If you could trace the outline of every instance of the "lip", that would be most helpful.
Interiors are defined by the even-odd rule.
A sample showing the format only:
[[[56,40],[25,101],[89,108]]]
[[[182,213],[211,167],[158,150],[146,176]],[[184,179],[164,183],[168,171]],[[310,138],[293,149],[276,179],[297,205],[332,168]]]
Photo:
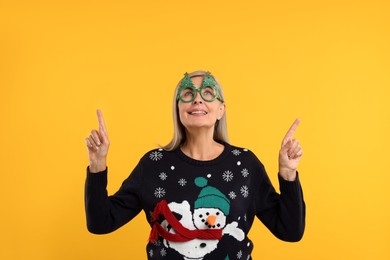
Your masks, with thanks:
[[[191,110],[193,111],[189,111],[188,114],[195,116],[203,116],[208,114],[209,113],[203,110]]]

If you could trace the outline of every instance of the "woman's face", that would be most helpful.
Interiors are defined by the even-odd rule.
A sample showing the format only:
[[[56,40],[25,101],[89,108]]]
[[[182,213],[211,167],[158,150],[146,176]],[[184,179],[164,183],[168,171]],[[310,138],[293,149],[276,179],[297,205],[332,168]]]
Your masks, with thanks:
[[[207,102],[203,100],[198,91],[195,98],[193,102],[185,103],[180,100],[178,101],[179,117],[181,122],[185,127],[187,129],[205,128],[209,128],[213,129],[217,119],[221,119],[224,113],[225,109],[225,104],[221,102],[217,99],[211,102]],[[197,89],[202,85],[203,76],[196,76],[191,78],[194,85]]]

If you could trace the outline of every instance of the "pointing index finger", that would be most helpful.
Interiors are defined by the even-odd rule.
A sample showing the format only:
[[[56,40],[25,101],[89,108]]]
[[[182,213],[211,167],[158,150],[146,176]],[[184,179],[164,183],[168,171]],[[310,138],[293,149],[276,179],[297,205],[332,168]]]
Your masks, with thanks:
[[[99,108],[97,111],[97,115],[99,124],[99,129],[105,131],[103,132],[107,132],[103,116],[102,112]]]
[[[287,132],[283,140],[283,144],[285,144],[288,140],[292,139],[293,136],[300,122],[300,118],[297,118],[294,122],[290,128]]]

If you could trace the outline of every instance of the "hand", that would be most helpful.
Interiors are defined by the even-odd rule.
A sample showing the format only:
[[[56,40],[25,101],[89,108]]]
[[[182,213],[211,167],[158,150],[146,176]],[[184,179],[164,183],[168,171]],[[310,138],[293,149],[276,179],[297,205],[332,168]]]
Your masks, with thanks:
[[[282,145],[279,154],[279,173],[283,179],[290,181],[294,181],[296,177],[296,170],[298,166],[300,160],[303,154],[303,151],[300,145],[298,140],[292,139],[297,127],[300,122],[299,118],[294,121],[294,122],[286,134],[282,142]]]
[[[92,129],[90,136],[85,139],[90,163],[90,172],[97,172],[102,171],[106,169],[106,159],[110,142],[109,143],[108,135],[103,117],[101,110],[96,110],[97,114],[99,126],[99,130]]]

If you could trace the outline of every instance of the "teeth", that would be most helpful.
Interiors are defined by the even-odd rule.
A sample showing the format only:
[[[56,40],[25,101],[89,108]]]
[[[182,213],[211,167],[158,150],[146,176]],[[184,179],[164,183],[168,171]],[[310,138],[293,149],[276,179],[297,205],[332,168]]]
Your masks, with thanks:
[[[204,111],[194,111],[189,114],[202,114],[206,115],[208,113]]]

